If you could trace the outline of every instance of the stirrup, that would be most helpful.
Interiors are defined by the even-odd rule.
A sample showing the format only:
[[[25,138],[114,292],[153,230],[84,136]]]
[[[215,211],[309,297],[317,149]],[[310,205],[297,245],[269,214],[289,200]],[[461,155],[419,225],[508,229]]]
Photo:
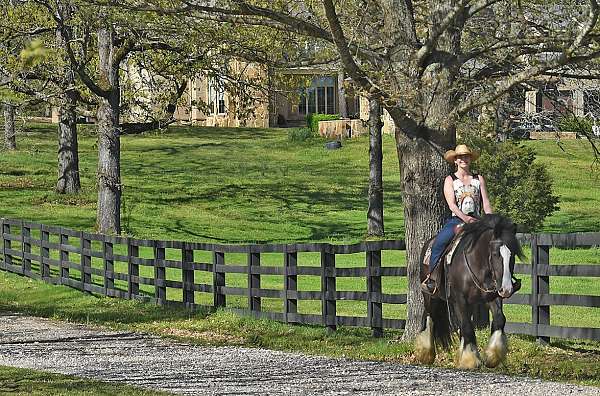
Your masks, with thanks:
[[[421,284],[421,290],[426,293],[432,295],[436,293],[437,291],[437,286],[436,282],[432,279],[431,278],[431,274],[430,272]]]

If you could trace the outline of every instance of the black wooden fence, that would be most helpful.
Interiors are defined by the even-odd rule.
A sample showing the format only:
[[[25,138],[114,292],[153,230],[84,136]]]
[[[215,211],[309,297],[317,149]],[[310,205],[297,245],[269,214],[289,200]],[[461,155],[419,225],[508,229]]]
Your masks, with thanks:
[[[580,263],[564,265],[550,264],[550,247],[573,249],[575,248],[600,246],[600,233],[571,233],[567,234],[543,234],[521,235],[522,244],[529,242],[531,249],[531,264],[516,264],[514,273],[531,275],[531,294],[526,294],[518,292],[505,302],[509,304],[523,304],[531,306],[531,323],[507,323],[506,332],[531,335],[536,337],[538,341],[545,343],[549,342],[550,337],[600,340],[600,319],[597,321],[598,328],[589,328],[556,326],[550,325],[550,318],[551,306],[566,306],[600,308],[600,296],[590,295],[553,294],[550,290],[550,277],[600,277],[600,265],[593,265]],[[597,310],[593,316],[600,318],[600,314]]]
[[[181,305],[189,308],[206,307],[224,307],[240,313],[291,323],[320,324],[334,331],[338,325],[370,327],[375,336],[381,336],[385,328],[402,329],[406,320],[384,314],[384,307],[406,303],[406,294],[385,293],[381,279],[390,279],[396,284],[406,278],[406,268],[396,263],[382,266],[382,254],[405,249],[404,241],[398,240],[364,242],[351,245],[333,245],[325,243],[238,245],[149,240],[96,234],[10,219],[0,219],[3,240],[0,269],[56,284],[68,285],[79,290],[108,296],[149,301],[161,305]],[[550,305],[600,307],[600,296],[556,295],[549,292],[549,276],[565,276],[600,277],[600,265],[549,265],[549,246],[570,247],[600,245],[600,233],[577,234],[537,234],[522,237],[532,246],[532,264],[517,264],[516,273],[531,275],[533,293],[527,294],[517,293],[506,303],[531,305],[533,323],[507,323],[507,332],[532,335],[543,341],[548,341],[549,337],[600,339],[600,329],[550,326]],[[338,302],[355,301],[366,303],[366,316],[342,316],[337,313]],[[365,291],[339,291],[338,282],[345,278],[360,278],[367,281]],[[364,266],[336,266],[336,258],[349,254],[364,254]],[[320,290],[308,290],[298,285],[304,277],[319,277]],[[306,302],[320,304],[320,314],[301,313],[298,305]],[[276,276],[282,282],[275,288],[261,287],[261,278]],[[247,308],[231,308],[227,301],[228,296],[247,300]],[[261,263],[261,257],[278,255],[278,263]],[[265,300],[276,300],[280,307],[262,307]],[[319,255],[318,262],[307,263],[305,254]],[[237,279],[244,278],[243,284],[230,284],[227,274]],[[239,265],[239,254],[246,256],[246,263]],[[225,260],[230,255],[238,259]]]

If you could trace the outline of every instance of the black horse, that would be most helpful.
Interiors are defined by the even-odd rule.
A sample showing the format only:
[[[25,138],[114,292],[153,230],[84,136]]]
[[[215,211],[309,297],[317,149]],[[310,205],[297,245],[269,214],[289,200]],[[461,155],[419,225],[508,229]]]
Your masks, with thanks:
[[[454,251],[450,264],[437,266],[442,267],[437,281],[438,290],[434,295],[424,294],[425,310],[423,317],[422,332],[417,336],[415,348],[416,357],[420,362],[430,364],[435,360],[435,345],[448,349],[452,342],[452,332],[458,329],[460,333],[460,346],[457,357],[457,367],[462,368],[476,368],[482,363],[477,348],[474,327],[472,320],[473,308],[483,303],[488,305],[492,313],[491,336],[483,358],[485,365],[489,367],[495,367],[506,358],[507,350],[507,340],[504,330],[506,319],[502,310],[502,300],[509,297],[520,288],[520,281],[513,279],[515,255],[523,259],[523,254],[519,243],[516,238],[516,227],[510,219],[499,215],[492,214],[483,216],[479,221],[463,225],[462,230],[462,238]],[[426,253],[433,240],[426,243],[422,251],[421,263],[425,262]],[[422,264],[421,273],[421,281],[425,278],[427,264]]]

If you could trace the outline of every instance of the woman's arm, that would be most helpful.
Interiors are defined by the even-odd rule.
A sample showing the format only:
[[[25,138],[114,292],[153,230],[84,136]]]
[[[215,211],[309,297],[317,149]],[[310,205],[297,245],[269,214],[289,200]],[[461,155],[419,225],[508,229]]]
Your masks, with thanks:
[[[487,192],[485,180],[484,180],[483,176],[479,175],[480,185],[480,190],[482,202],[484,213],[489,214],[493,213],[492,208],[490,204]]]
[[[457,205],[455,200],[453,184],[452,178],[451,176],[447,176],[444,182],[444,196],[448,206],[450,210],[464,222],[469,223],[477,220],[476,219],[463,213]]]

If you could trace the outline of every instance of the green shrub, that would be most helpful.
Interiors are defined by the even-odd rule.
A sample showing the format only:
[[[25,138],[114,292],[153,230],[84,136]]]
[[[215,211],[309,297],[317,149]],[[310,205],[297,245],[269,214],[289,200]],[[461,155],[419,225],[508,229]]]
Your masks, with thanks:
[[[315,133],[310,129],[305,127],[303,128],[291,128],[288,132],[288,138],[290,141],[297,142],[302,142],[312,138],[315,137]]]
[[[307,127],[311,129],[315,134],[318,133],[318,125],[319,121],[336,120],[340,119],[341,117],[337,114],[320,114],[317,113],[313,114],[308,114],[306,117]]]
[[[592,128],[593,124],[592,120],[586,118],[580,117],[570,116],[572,117],[565,117],[559,120],[558,127],[560,131],[569,132],[575,132],[579,134],[585,134],[591,137],[592,133]]]
[[[552,182],[545,165],[535,162],[535,153],[533,149],[519,145],[511,141],[500,143],[476,137],[467,138],[467,144],[480,152],[481,156],[474,165],[475,169],[485,177],[488,192],[494,211],[507,215],[519,226],[519,231],[526,232],[536,231],[541,227],[545,218],[558,209],[557,204],[560,199],[552,193]]]

